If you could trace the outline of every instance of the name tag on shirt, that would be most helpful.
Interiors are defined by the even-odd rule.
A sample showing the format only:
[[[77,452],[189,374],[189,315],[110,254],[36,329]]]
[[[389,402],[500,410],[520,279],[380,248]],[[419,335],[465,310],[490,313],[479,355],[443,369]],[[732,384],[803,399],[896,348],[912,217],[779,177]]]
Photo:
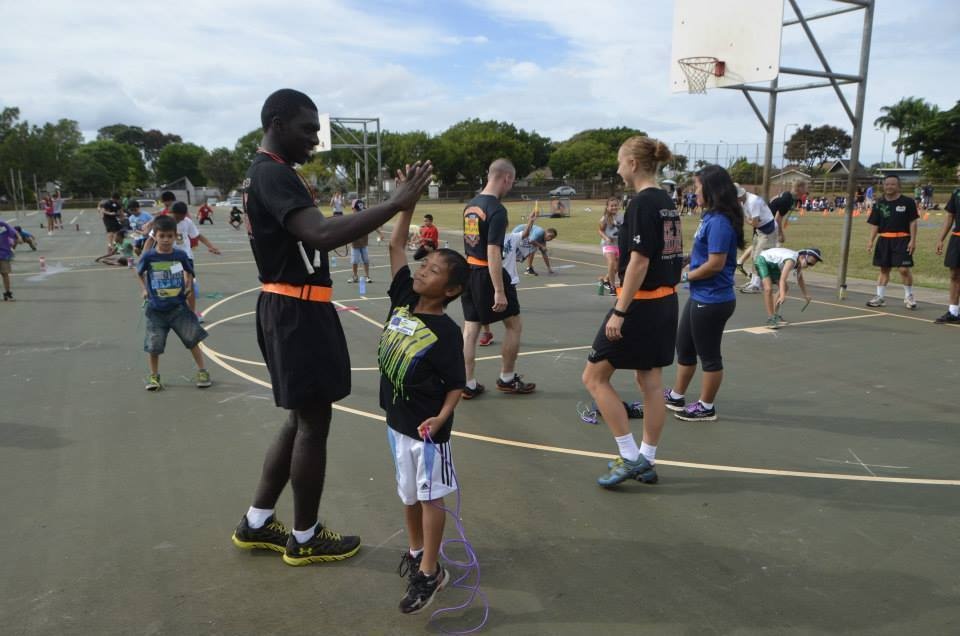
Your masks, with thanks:
[[[171,265],[170,270],[169,270],[171,274],[177,274],[183,272],[184,269],[182,264],[178,262]]]
[[[390,330],[402,333],[408,336],[413,336],[418,326],[418,321],[403,318],[399,316],[395,316],[390,322],[388,326]]]

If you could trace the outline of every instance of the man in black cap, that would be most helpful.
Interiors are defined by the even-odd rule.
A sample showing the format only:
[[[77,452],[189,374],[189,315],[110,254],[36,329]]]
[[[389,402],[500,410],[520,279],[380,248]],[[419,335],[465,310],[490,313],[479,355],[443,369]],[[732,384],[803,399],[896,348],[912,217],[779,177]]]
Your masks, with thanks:
[[[316,105],[306,94],[288,88],[269,95],[260,113],[264,136],[242,187],[248,232],[263,288],[257,304],[257,339],[269,371],[276,405],[288,410],[287,420],[268,450],[251,506],[231,537],[236,546],[245,549],[269,549],[283,553],[283,560],[290,565],[339,560],[353,556],[359,549],[360,537],[339,535],[318,523],[318,510],[325,478],[327,438],[332,416],[332,404],[350,394],[350,365],[346,342],[332,299],[332,288],[327,251],[373,231],[401,210],[412,209],[433,172],[430,162],[407,167],[403,179],[389,201],[369,208],[362,214],[324,218],[294,166],[306,162],[318,143],[319,119]],[[288,480],[293,488],[294,520],[292,534],[277,519],[273,509]]]

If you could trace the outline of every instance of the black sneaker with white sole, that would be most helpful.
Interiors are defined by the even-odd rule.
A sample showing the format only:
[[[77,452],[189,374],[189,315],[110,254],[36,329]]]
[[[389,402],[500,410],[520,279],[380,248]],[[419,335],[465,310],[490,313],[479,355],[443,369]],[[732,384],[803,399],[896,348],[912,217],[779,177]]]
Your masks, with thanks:
[[[447,585],[449,574],[442,566],[438,565],[437,571],[434,575],[430,576],[418,570],[410,579],[406,594],[399,604],[400,611],[405,614],[415,614],[427,608],[433,601],[437,593]]]
[[[668,387],[664,389],[664,396],[665,406],[672,411],[682,411],[685,406],[685,397],[675,398],[671,397],[671,393],[672,389]]]

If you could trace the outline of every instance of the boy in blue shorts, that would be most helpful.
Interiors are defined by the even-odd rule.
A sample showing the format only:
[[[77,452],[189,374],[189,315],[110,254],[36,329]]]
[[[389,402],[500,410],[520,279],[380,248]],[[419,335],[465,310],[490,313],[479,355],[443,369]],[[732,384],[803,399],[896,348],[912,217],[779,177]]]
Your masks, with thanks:
[[[448,573],[438,562],[444,526],[443,497],[457,491],[449,440],[453,422],[453,413],[466,383],[461,329],[445,312],[445,306],[462,294],[468,279],[469,269],[465,258],[453,250],[444,248],[431,252],[418,263],[416,272],[411,273],[406,257],[406,240],[413,208],[401,213],[390,241],[389,250],[393,279],[388,293],[391,303],[388,322],[380,338],[378,360],[381,373],[380,404],[386,413],[389,440],[395,464],[399,496],[404,505],[409,551],[403,553],[399,573],[408,578],[407,592],[398,607],[403,614],[413,614],[425,609],[448,581]]]
[[[193,269],[191,261],[183,251],[173,248],[177,237],[177,223],[172,216],[158,216],[153,223],[155,246],[141,256],[137,269],[143,297],[146,302],[146,333],[144,347],[149,359],[150,373],[145,385],[145,390],[154,391],[162,389],[159,373],[159,357],[164,351],[168,333],[172,329],[191,353],[198,368],[195,378],[197,388],[206,388],[212,385],[198,344],[208,335],[187,305],[187,296],[193,293]]]

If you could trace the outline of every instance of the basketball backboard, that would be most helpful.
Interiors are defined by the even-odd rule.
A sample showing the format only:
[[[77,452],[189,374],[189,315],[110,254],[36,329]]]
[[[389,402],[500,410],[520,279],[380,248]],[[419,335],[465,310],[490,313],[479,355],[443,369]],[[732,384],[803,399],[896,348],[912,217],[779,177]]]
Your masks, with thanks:
[[[313,149],[315,153],[330,151],[332,148],[331,137],[330,114],[320,114],[319,117],[320,129],[318,133],[319,144]]]
[[[685,74],[677,60],[692,57],[713,57],[724,63],[724,74],[720,77],[710,74],[706,81],[706,89],[772,80],[779,74],[784,3],[780,0],[674,0],[674,10],[670,75],[671,92],[687,92],[689,88]]]

